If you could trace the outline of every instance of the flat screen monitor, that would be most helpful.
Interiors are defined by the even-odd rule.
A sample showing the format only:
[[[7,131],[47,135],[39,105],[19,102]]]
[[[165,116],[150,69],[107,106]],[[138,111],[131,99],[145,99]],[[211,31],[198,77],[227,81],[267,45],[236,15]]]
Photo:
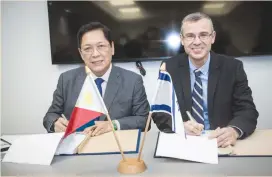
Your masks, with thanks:
[[[195,12],[204,12],[212,18],[216,34],[216,38],[215,42],[212,46],[212,50],[215,52],[236,57],[258,55],[267,55],[272,54],[272,48],[271,44],[272,38],[272,23],[271,19],[272,13],[272,2],[266,1],[255,2],[247,1],[245,2],[239,1],[151,1],[116,0],[112,1],[47,1],[48,8],[50,39],[52,64],[62,64],[83,63],[78,51],[77,40],[77,32],[82,25],[92,21],[98,21],[105,25],[111,30],[115,48],[115,54],[113,57],[113,62],[125,62],[151,60],[162,60],[167,59],[184,51],[183,47],[180,42],[180,33],[181,21],[187,14]]]

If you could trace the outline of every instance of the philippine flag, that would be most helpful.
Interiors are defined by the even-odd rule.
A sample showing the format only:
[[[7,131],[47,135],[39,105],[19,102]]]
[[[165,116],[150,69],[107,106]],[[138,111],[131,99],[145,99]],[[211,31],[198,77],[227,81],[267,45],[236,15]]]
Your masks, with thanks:
[[[108,113],[107,109],[94,81],[91,75],[91,74],[88,73],[85,80],[75,106],[73,110],[65,133],[63,138],[64,138],[73,133],[83,126],[84,126],[92,121],[97,118],[104,114],[107,115]]]

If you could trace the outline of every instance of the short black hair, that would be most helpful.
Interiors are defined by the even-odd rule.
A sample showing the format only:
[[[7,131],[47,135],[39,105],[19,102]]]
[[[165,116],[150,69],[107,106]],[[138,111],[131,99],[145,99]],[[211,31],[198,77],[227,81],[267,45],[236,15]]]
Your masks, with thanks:
[[[90,31],[97,30],[97,29],[101,29],[104,34],[105,38],[107,39],[111,46],[112,44],[112,39],[111,30],[106,26],[99,22],[90,22],[90,23],[82,25],[79,30],[77,34],[78,48],[81,48],[82,36],[86,33]]]

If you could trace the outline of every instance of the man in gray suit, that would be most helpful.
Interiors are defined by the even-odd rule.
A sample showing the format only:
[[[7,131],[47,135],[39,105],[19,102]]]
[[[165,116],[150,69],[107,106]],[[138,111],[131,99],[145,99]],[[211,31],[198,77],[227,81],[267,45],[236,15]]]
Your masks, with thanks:
[[[142,76],[132,72],[112,65],[111,61],[114,54],[114,44],[111,38],[111,33],[109,29],[101,23],[95,22],[91,22],[91,23],[84,25],[79,29],[78,36],[78,49],[85,64],[85,66],[62,73],[59,78],[57,87],[54,93],[52,104],[49,109],[44,118],[43,123],[48,132],[60,132],[65,131],[72,112],[86,77],[86,69],[90,71],[97,85],[98,89],[104,100],[115,129],[140,129],[144,130],[149,112],[149,105],[143,84]],[[111,126],[109,121],[107,121],[106,116],[101,116],[99,120],[91,121],[77,130],[78,131],[83,131],[86,133],[92,132],[92,136],[99,135],[111,131]],[[60,115],[64,114],[68,121]]]

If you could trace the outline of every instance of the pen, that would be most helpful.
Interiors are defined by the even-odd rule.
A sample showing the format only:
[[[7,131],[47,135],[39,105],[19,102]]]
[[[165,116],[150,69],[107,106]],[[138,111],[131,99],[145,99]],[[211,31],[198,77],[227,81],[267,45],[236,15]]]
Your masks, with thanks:
[[[187,114],[190,120],[195,122],[196,124],[197,122],[193,117],[189,111],[186,111]],[[204,132],[202,128],[201,133],[201,134],[205,134],[205,130]]]
[[[10,145],[11,145],[11,143],[1,138],[1,142],[2,141]]]
[[[192,116],[190,112],[188,111],[186,111],[187,115],[191,121],[197,122]]]
[[[64,116],[66,115],[62,114],[61,115],[64,119],[69,120]]]

